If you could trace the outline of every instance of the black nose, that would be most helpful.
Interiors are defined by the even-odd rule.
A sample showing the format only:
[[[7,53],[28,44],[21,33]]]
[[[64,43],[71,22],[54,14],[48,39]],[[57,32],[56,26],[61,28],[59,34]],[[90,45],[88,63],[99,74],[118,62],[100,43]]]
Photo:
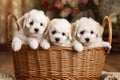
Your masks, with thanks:
[[[86,42],[89,42],[91,40],[89,38],[85,38]]]
[[[33,30],[37,33],[39,30],[40,29],[36,28]]]
[[[60,40],[60,38],[55,38],[56,42],[59,42]]]

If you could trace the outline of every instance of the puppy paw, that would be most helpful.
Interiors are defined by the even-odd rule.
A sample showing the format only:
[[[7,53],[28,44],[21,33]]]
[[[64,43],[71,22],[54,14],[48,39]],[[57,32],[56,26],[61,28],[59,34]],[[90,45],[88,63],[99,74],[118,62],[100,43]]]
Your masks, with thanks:
[[[16,52],[20,50],[22,45],[22,42],[19,38],[15,37],[12,42],[12,49]]]
[[[73,44],[74,51],[75,50],[79,52],[84,50],[83,49],[82,43],[81,45],[78,41],[74,41]]]
[[[45,50],[50,48],[50,43],[45,39],[41,41],[40,45],[44,50],[45,48]]]
[[[78,44],[76,45],[74,45],[74,49],[79,52],[83,51],[83,46]]]
[[[110,43],[108,42],[103,42],[103,46],[105,50],[109,50],[108,49],[110,50],[112,48]]]
[[[33,50],[34,48],[34,50],[38,48],[39,45],[37,41],[38,40],[32,39],[29,41],[29,45]]]

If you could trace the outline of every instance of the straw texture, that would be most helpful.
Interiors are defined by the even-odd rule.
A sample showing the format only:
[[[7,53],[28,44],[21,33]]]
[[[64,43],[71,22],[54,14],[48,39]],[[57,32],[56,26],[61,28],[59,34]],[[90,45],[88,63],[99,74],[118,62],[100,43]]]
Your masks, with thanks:
[[[104,64],[107,53],[109,53],[109,51],[105,52],[104,48],[99,48],[87,49],[87,48],[83,51],[82,52],[78,52],[74,51],[72,47],[67,47],[51,46],[51,48],[47,50],[44,50],[39,47],[37,50],[34,50],[30,49],[30,47],[26,45],[23,45],[21,50],[18,52],[14,52],[11,48],[10,46],[9,46],[11,52],[12,50],[14,65],[16,80],[99,80]],[[109,33],[108,40],[111,44],[112,40],[112,27],[111,22],[109,17],[105,17],[103,21],[103,28],[105,25],[107,20],[109,27]],[[10,45],[10,41],[9,34],[8,34],[8,40],[9,38],[8,46],[9,44]],[[10,22],[8,25],[8,33],[9,33]],[[11,17],[8,16],[8,23]]]
[[[54,79],[67,79],[78,80],[82,78],[99,78],[101,74],[101,72],[103,68],[104,63],[106,55],[105,56],[105,52],[102,48],[90,49],[85,50],[82,52],[78,53],[72,50],[72,48],[69,49],[65,47],[55,47],[54,49],[54,46],[48,50],[44,50],[40,48],[38,50],[34,51],[30,49],[29,48],[29,47],[24,45],[24,46],[18,53],[14,53],[13,51],[13,57],[15,68],[15,73],[16,77],[20,79],[21,80],[25,78],[27,78],[24,80],[29,80],[29,78],[42,78],[47,79],[49,78],[53,80]]]

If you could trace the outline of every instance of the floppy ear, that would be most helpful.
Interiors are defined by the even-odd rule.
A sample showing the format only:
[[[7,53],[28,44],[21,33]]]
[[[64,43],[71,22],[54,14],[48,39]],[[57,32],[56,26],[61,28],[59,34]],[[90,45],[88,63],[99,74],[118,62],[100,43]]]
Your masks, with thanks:
[[[48,23],[43,35],[44,35],[45,39],[47,37],[49,30],[51,26],[51,22],[48,17]]]
[[[28,15],[28,13],[25,13],[24,15],[17,20],[17,24],[18,22],[19,26],[23,26],[24,29],[25,25],[26,19]],[[22,20],[24,20],[22,25],[20,25],[20,24]]]
[[[72,40],[72,26],[70,24],[69,28],[70,26],[70,30],[68,38],[70,40]]]
[[[97,37],[102,37],[103,33],[104,30],[102,26],[98,23],[97,29],[98,31]]]
[[[44,33],[44,36],[48,36],[47,35],[51,27],[54,23],[56,20],[57,19],[54,19],[50,21],[48,17],[48,22],[49,20],[48,25]]]
[[[72,26],[71,30],[73,39],[75,39],[78,31],[78,21],[77,21],[73,23],[72,22]]]

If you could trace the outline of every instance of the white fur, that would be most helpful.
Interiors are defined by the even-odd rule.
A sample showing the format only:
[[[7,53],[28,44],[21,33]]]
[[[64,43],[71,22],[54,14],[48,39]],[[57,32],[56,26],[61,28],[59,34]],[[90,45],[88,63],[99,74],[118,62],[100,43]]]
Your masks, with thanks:
[[[19,37],[14,37],[13,41],[12,42],[12,47],[14,51],[16,51],[20,50],[23,43],[22,43],[21,39],[17,38]]]
[[[101,27],[99,23],[95,21],[91,18],[88,18],[84,17],[80,19],[75,22],[76,29],[74,37],[74,40],[76,40],[80,43],[78,44],[84,45],[82,46],[91,48],[100,47],[108,47],[106,48],[111,49],[111,47],[110,43],[103,41],[101,36],[102,36],[103,31],[103,27],[102,26]],[[80,47],[81,48],[83,47],[76,45],[79,43],[76,44],[77,43],[73,43],[73,46],[76,51],[81,51]],[[80,48],[75,48],[78,47]]]
[[[41,42],[40,46],[44,49],[49,49],[50,48],[50,44],[47,39],[43,39]]]
[[[58,46],[71,46],[71,24],[65,19],[53,19],[50,23],[48,32],[47,36],[48,35],[47,37],[49,38],[47,40],[49,41],[43,40],[43,42],[41,46],[43,49],[47,49],[51,46],[48,45],[50,44]],[[60,39],[58,41],[55,39]]]
[[[33,49],[37,49],[39,45],[39,43],[40,43],[43,36],[43,34],[45,30],[47,27],[49,19],[47,16],[46,17],[43,11],[36,10],[34,9],[30,11],[29,12],[24,14],[20,19],[18,19],[17,23],[20,23],[21,20],[25,20],[23,22],[22,29],[21,27],[20,31],[16,32],[13,39],[12,43],[12,47],[14,51],[19,51],[21,48],[22,44],[27,44]]]
[[[79,51],[83,51],[83,45],[79,42],[76,40],[75,39],[72,43],[75,50],[79,52]]]

